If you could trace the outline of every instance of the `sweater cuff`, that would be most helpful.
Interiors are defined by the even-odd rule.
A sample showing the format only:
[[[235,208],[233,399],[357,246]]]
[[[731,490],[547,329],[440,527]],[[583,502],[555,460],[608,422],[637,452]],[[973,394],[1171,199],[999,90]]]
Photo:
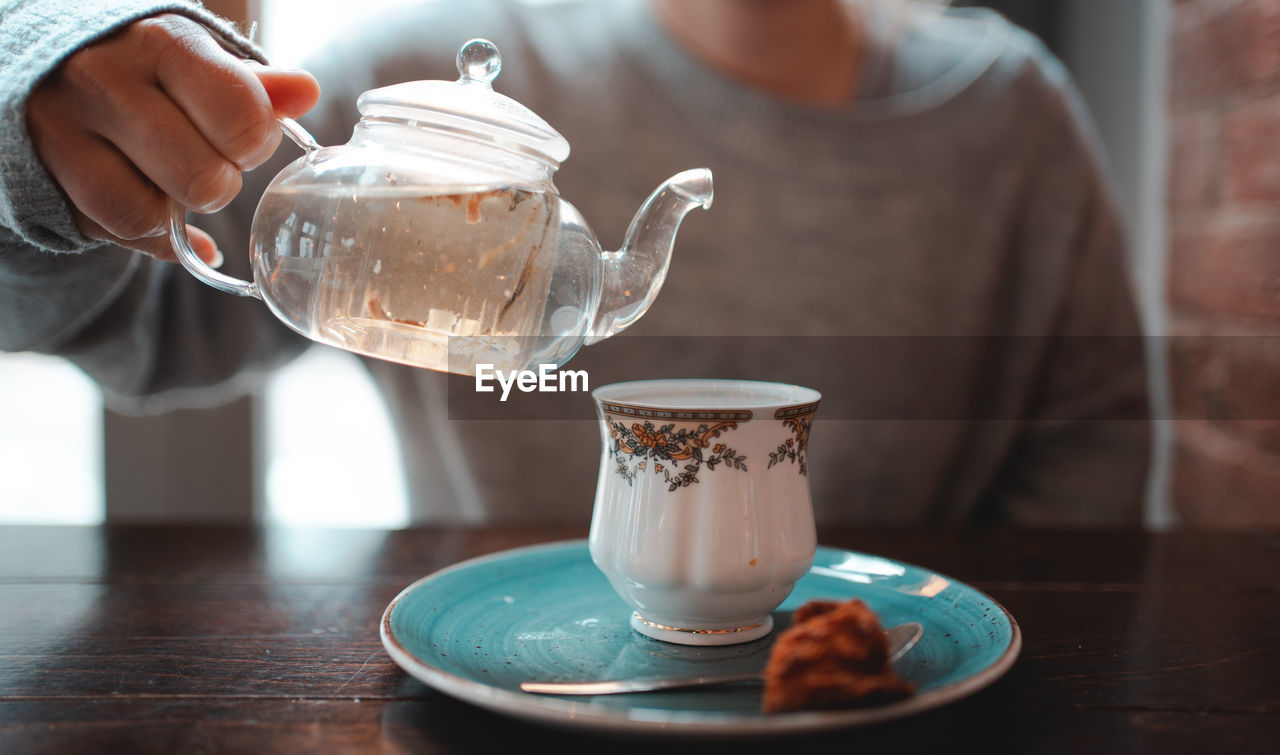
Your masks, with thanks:
[[[25,242],[48,251],[79,252],[101,243],[85,238],[76,228],[67,198],[39,160],[26,128],[25,111],[28,96],[39,82],[76,51],[137,20],[162,13],[178,13],[203,24],[231,53],[265,62],[262,52],[230,22],[213,14],[194,1],[116,0],[109,3],[84,3],[79,0],[18,0],[6,3],[0,26],[0,58],[7,60],[0,75],[0,222]]]

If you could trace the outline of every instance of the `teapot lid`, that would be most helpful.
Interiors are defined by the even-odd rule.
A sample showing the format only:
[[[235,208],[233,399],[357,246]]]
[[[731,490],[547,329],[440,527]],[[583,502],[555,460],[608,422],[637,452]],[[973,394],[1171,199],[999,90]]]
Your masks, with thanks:
[[[501,70],[501,58],[497,47],[486,39],[472,39],[459,48],[456,61],[460,77],[457,81],[429,80],[406,82],[363,92],[356,105],[363,116],[388,116],[416,121],[419,125],[457,132],[491,141],[509,149],[533,154],[557,167],[568,156],[570,149],[567,140],[535,113],[516,101],[492,90],[492,82]]]

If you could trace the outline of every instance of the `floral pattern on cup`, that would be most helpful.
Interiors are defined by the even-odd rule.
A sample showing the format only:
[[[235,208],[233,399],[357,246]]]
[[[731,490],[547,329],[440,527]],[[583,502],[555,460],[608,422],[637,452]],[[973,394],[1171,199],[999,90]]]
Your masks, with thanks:
[[[654,474],[661,474],[671,491],[697,483],[697,474],[704,466],[712,472],[722,464],[729,468],[747,471],[746,458],[724,442],[712,444],[712,440],[738,427],[736,420],[678,428],[674,422],[658,426],[651,421],[628,423],[606,418],[611,440],[608,454],[616,461],[615,472],[631,485],[638,473],[647,471],[651,461]],[[627,463],[631,460],[637,460],[633,467]]]
[[[792,431],[792,436],[779,445],[776,451],[769,454],[770,460],[766,468],[771,468],[776,465],[788,461],[798,465],[801,476],[807,476],[807,468],[806,455],[809,432],[812,422],[812,415],[798,417],[792,417],[783,420],[783,424]]]

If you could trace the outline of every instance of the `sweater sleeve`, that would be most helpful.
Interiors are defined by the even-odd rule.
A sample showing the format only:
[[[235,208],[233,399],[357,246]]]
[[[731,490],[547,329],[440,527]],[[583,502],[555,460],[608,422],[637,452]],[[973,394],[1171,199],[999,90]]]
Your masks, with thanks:
[[[0,350],[59,354],[77,364],[102,386],[108,405],[124,411],[162,410],[176,403],[212,403],[242,390],[247,377],[298,352],[304,343],[275,321],[260,302],[239,299],[202,285],[178,267],[141,254],[85,238],[77,231],[66,199],[36,155],[25,126],[25,102],[32,89],[74,51],[138,19],[164,12],[182,13],[204,24],[233,53],[262,60],[261,54],[233,26],[190,1],[119,0],[111,3],[83,3],[78,0],[0,0],[0,121]],[[217,224],[225,229],[218,239],[229,250],[242,250],[248,235],[248,199],[222,212]]]

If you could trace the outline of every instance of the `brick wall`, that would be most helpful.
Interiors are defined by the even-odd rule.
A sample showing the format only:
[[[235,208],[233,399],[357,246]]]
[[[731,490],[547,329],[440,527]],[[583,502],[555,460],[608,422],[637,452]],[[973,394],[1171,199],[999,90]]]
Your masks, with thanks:
[[[1169,241],[1168,273],[1170,370],[1176,432],[1171,496],[1173,508],[1187,525],[1220,528],[1280,527],[1280,0],[1171,0],[1170,72]]]

